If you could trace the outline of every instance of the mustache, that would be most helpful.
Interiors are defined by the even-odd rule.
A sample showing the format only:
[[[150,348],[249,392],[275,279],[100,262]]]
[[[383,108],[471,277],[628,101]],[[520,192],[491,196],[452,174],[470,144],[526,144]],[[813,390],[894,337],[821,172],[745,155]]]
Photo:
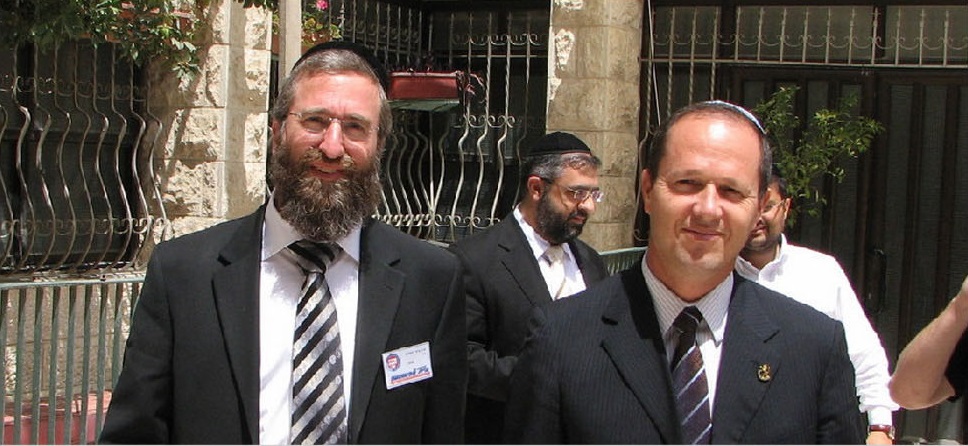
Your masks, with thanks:
[[[298,167],[303,171],[311,169],[315,163],[323,161],[331,161],[334,159],[324,156],[323,151],[314,148],[304,152],[298,163]],[[344,170],[353,171],[359,170],[359,166],[356,165],[356,161],[346,153],[344,153],[339,160],[341,166]]]

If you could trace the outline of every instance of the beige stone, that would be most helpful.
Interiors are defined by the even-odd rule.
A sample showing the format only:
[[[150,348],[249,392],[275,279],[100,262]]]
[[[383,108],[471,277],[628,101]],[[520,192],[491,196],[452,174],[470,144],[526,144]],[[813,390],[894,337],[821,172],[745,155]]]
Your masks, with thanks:
[[[266,167],[264,163],[229,163],[226,167],[226,180],[227,188],[234,192],[227,194],[227,211],[225,216],[227,219],[241,217],[252,212],[265,201],[266,193]]]
[[[610,50],[608,28],[599,26],[594,27],[586,26],[577,30],[575,40],[574,66],[570,71],[559,73],[559,77],[564,79],[573,78],[605,78],[608,74],[607,69],[610,57],[608,54]]]
[[[599,157],[602,161],[602,166],[600,172],[602,175],[627,177],[636,178],[639,170],[638,161],[638,136],[627,132],[602,132],[600,140],[601,149],[595,153],[600,153]]]
[[[199,164],[195,163],[188,165],[177,160],[169,160],[162,187],[162,199],[169,218],[189,216],[198,216],[220,218],[225,215],[220,208],[221,197],[225,194],[223,176],[223,162],[208,162]]]
[[[257,50],[270,50],[272,27],[272,15],[270,10],[261,8],[254,7],[252,8],[243,8],[244,18],[244,23],[242,27],[244,30],[244,34],[240,40],[236,40],[233,42],[242,42],[243,48]]]
[[[641,65],[638,61],[641,50],[641,30],[611,26],[602,29],[607,38],[607,47],[596,56],[605,60],[602,70],[606,78],[638,83],[641,69]],[[600,57],[604,54],[608,57]]]
[[[164,158],[175,158],[187,163],[192,163],[216,161],[224,159],[225,132],[224,127],[224,110],[215,108],[193,108],[174,111],[167,131],[164,152],[158,155]]]
[[[228,75],[228,107],[256,111],[266,111],[268,107],[269,83],[268,73],[271,61],[271,53],[264,50],[250,50],[236,47],[232,47],[229,54],[230,64]]]
[[[267,159],[269,151],[269,135],[270,131],[268,123],[268,113],[262,112],[250,113],[245,116],[244,129],[244,138],[242,142],[245,148],[245,152],[242,160],[250,163],[255,162],[264,164]]]
[[[631,224],[627,222],[617,223],[598,223],[593,221],[587,224],[581,238],[584,241],[600,252],[603,251],[633,247]]]
[[[600,88],[601,80],[595,79],[574,79],[563,83],[559,88],[555,99],[548,104],[548,127],[552,127],[571,130],[602,130],[607,128],[610,118],[606,108],[606,98]]]
[[[608,119],[603,120],[603,129],[614,131],[626,131],[638,128],[639,94],[638,85],[622,81],[607,80],[603,84],[606,101],[605,108],[610,115]]]

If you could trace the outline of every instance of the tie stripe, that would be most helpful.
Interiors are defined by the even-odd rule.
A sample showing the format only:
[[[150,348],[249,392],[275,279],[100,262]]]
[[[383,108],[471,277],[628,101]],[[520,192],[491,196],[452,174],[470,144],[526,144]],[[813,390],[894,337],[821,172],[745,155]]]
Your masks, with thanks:
[[[702,319],[701,312],[694,306],[685,307],[672,325],[679,333],[679,339],[673,356],[672,373],[674,393],[683,436],[683,442],[689,444],[709,444],[711,436],[711,422],[708,385],[701,353],[696,340],[696,331]]]
[[[342,377],[343,369],[337,314],[325,278],[325,270],[335,257],[336,251],[329,246],[301,240],[289,246],[289,250],[296,255],[295,260],[306,275],[300,299],[296,307],[296,320],[293,345],[293,403],[290,439],[292,444],[343,444],[347,442],[347,421]]]

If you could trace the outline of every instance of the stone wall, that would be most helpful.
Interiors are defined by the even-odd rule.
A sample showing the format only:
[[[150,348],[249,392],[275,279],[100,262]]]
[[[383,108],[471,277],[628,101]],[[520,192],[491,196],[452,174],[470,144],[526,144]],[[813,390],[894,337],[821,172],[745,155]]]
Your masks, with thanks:
[[[633,246],[632,233],[637,203],[635,185],[638,174],[639,55],[641,46],[643,2],[636,0],[553,0],[550,37],[549,85],[547,117],[548,131],[568,131],[581,137],[603,161],[599,182],[607,195],[584,230],[581,238],[599,250],[609,250]]]
[[[179,80],[169,71],[150,69],[149,108],[160,121],[160,138],[155,149],[154,164],[164,207],[175,235],[189,233],[251,212],[264,201],[268,129],[268,94],[269,90],[271,14],[262,8],[243,8],[240,2],[229,0],[215,0],[196,24],[205,27],[200,43],[201,74],[190,80]]]

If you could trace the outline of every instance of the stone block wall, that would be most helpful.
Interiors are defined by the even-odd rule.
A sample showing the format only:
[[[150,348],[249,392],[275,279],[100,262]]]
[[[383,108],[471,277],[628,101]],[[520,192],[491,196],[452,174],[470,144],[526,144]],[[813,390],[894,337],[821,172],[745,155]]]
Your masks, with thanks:
[[[582,239],[601,251],[633,246],[632,229],[638,204],[635,183],[639,172],[638,163],[639,63],[644,5],[640,0],[553,0],[550,37],[549,89],[547,115],[548,131],[568,131],[582,138],[603,161],[599,183],[607,195],[583,231]]]
[[[271,14],[262,8],[243,8],[241,3],[231,0],[213,1],[196,24],[203,27],[200,43],[201,73],[193,79],[183,80],[164,70],[150,69],[149,108],[158,119],[159,138],[156,142],[154,164],[164,208],[175,236],[196,231],[223,221],[250,213],[264,201],[266,164],[269,129],[267,112],[269,92]]]

